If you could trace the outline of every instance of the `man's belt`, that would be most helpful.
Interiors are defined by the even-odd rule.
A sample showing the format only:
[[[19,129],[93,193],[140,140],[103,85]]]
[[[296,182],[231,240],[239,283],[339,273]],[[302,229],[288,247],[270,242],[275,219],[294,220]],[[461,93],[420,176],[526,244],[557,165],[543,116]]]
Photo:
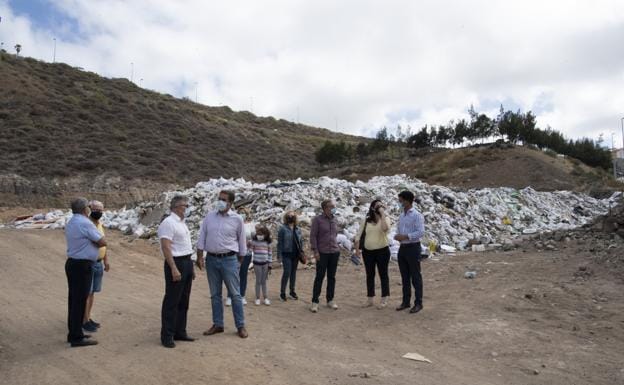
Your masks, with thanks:
[[[174,256],[174,258],[187,259],[191,257],[192,255],[193,254],[189,254],[185,255],[179,256]]]
[[[237,253],[234,251],[228,251],[230,252],[222,253],[213,253],[207,252],[207,255],[213,256],[218,258],[222,258],[236,255]]]

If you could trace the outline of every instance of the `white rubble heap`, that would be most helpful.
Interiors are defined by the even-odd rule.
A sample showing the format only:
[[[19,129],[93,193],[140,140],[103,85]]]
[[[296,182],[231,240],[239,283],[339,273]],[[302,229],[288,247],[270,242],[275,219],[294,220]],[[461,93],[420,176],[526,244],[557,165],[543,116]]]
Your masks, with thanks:
[[[399,211],[397,196],[399,192],[406,189],[414,192],[417,198],[415,207],[425,215],[426,233],[423,245],[435,244],[445,252],[465,249],[472,244],[496,246],[508,244],[521,235],[576,228],[591,221],[596,216],[605,214],[622,194],[617,192],[609,199],[596,199],[586,195],[567,191],[539,192],[529,187],[521,190],[510,188],[488,188],[459,191],[440,186],[432,186],[404,175],[373,177],[367,182],[358,181],[354,183],[343,180],[326,177],[308,180],[278,181],[268,184],[258,184],[239,179],[211,179],[186,190],[165,192],[159,202],[145,202],[132,209],[105,212],[102,219],[105,227],[144,237],[153,236],[171,198],[176,194],[188,196],[190,206],[187,210],[187,222],[195,242],[200,223],[206,211],[211,209],[221,189],[232,189],[236,194],[236,205],[249,207],[254,221],[268,224],[275,231],[285,211],[294,210],[298,213],[301,226],[306,229],[319,210],[322,199],[331,198],[336,201],[338,221],[347,236],[353,239],[372,199],[379,198],[386,203],[393,226],[390,237],[394,237]],[[63,228],[72,213],[57,211],[39,216],[39,225],[32,225],[36,217],[12,223],[13,227]]]

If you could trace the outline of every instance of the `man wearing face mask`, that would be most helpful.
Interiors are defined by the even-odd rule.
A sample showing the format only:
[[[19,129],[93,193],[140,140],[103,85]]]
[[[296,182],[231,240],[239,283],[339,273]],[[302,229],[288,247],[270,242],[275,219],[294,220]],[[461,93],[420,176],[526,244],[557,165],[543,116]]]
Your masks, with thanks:
[[[318,312],[319,304],[319,299],[325,274],[327,273],[327,285],[326,292],[327,306],[334,310],[338,309],[338,305],[334,302],[335,278],[340,254],[340,250],[337,241],[338,226],[335,216],[336,212],[335,203],[331,200],[325,200],[321,203],[322,213],[313,219],[311,226],[310,237],[310,245],[316,259],[316,274],[313,288],[312,305],[310,309],[313,313]]]
[[[108,272],[110,268],[108,261],[107,251],[106,247],[100,247],[98,259],[92,266],[92,279],[90,295],[87,299],[85,313],[83,321],[83,329],[89,332],[96,332],[100,325],[99,323],[91,319],[91,312],[94,301],[94,293],[100,292],[101,290],[104,271]],[[104,208],[103,203],[96,200],[94,200],[89,203],[90,212],[90,219],[104,238],[105,232],[102,224],[100,220],[102,216]]]
[[[248,334],[245,328],[244,309],[240,289],[240,281],[239,272],[240,264],[247,253],[247,243],[244,222],[241,216],[231,210],[235,197],[235,192],[224,190],[219,193],[214,210],[207,214],[200,226],[197,244],[197,262],[200,269],[206,268],[207,276],[211,294],[211,298],[213,325],[203,335],[213,335],[224,331],[222,290],[224,283],[232,299],[232,309],[238,336],[242,338],[247,338]],[[204,260],[204,251],[206,255]]]
[[[162,252],[165,259],[164,265],[165,291],[161,312],[161,342],[164,347],[172,348],[176,346],[175,341],[184,341],[191,342],[195,340],[188,335],[186,330],[188,309],[192,285],[195,275],[192,258],[193,248],[189,230],[184,220],[186,211],[188,207],[188,197],[177,195],[172,198],[170,205],[171,214],[163,220],[159,226],[158,231]]]
[[[415,292],[415,302],[409,313],[413,314],[419,312],[423,307],[422,299],[423,295],[423,285],[420,262],[421,258],[421,246],[420,241],[425,232],[423,215],[413,207],[414,195],[411,191],[403,191],[398,195],[401,212],[398,225],[397,232],[394,239],[400,242],[400,246],[398,254],[398,262],[402,280],[403,296],[401,305],[395,309],[400,311],[411,307],[411,286],[413,285]]]
[[[90,339],[90,335],[85,335],[82,328],[87,298],[89,296],[92,279],[92,265],[98,259],[100,247],[106,246],[106,241],[93,223],[88,219],[90,212],[86,198],[78,198],[71,202],[71,207],[73,215],[64,228],[67,245],[67,259],[65,268],[68,284],[68,330],[67,341],[73,347],[96,345],[97,341]]]

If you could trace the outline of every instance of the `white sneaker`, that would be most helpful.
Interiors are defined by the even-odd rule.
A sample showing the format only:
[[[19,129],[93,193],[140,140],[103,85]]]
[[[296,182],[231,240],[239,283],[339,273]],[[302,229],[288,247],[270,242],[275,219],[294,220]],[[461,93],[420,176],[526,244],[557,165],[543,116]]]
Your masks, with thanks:
[[[363,305],[364,308],[372,307],[373,305],[373,297],[367,297],[367,299],[365,303]]]
[[[318,303],[312,303],[312,305],[310,309],[311,312],[316,313],[318,312],[319,307]]]
[[[338,308],[338,305],[333,301],[331,301],[327,303],[327,306],[332,309],[335,310],[339,309]]]
[[[246,298],[243,297],[242,299],[242,303],[243,305],[247,305],[247,301]]]
[[[265,298],[264,303],[264,304],[268,306],[271,305],[271,301],[267,298]]]
[[[232,305],[232,301],[231,298],[227,297],[229,298],[226,299],[225,306],[230,306]]]
[[[381,300],[380,304],[376,307],[379,309],[383,309],[387,307],[387,298],[389,297],[382,297]]]
[[[255,301],[255,305],[259,306],[261,304],[261,300],[260,299],[256,299]]]

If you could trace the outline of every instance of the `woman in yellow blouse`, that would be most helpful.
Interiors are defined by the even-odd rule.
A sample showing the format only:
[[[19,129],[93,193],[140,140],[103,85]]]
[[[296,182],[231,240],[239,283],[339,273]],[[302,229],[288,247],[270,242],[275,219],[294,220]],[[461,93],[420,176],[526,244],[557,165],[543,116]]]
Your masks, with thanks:
[[[355,240],[355,249],[357,255],[363,258],[366,271],[367,295],[367,300],[364,306],[367,307],[373,306],[373,300],[375,296],[375,265],[377,268],[381,281],[382,297],[378,308],[386,308],[389,295],[389,285],[388,266],[390,258],[390,253],[389,244],[387,236],[391,226],[390,220],[385,213],[385,208],[382,202],[377,199],[372,202],[364,221],[361,224]],[[363,242],[359,241],[363,238]]]

